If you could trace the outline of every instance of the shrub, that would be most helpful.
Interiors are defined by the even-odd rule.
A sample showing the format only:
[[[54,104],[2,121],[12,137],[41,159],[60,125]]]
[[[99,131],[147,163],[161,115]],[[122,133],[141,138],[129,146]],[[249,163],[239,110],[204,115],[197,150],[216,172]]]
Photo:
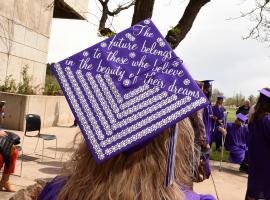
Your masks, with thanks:
[[[35,86],[34,86],[30,83],[33,81],[33,77],[28,74],[28,69],[29,69],[28,65],[25,65],[23,68],[22,72],[21,73],[22,77],[22,81],[19,82],[18,87],[17,93],[22,94],[30,95],[37,94],[37,93],[39,89],[39,85]]]
[[[59,84],[58,83],[58,82],[51,68],[50,64],[47,64],[46,74],[45,85],[45,86],[43,94],[46,95],[63,95],[63,93]]]
[[[14,93],[22,94],[31,95],[39,93],[40,87],[40,85],[34,86],[32,85],[33,79],[34,78],[28,74],[29,66],[25,65],[22,70],[21,74],[22,76],[22,80],[16,85],[15,79],[10,75],[6,77],[4,82],[3,85],[0,85],[0,91]],[[49,63],[47,66],[45,83],[45,87],[41,89],[43,89],[43,94],[46,95],[63,95],[63,93],[51,69]]]
[[[33,81],[32,75],[31,77],[28,73],[29,66],[25,65],[21,73],[22,77],[22,81],[19,82],[17,86],[14,78],[13,80],[12,75],[7,76],[5,80],[3,85],[0,86],[0,90],[4,92],[8,92],[22,94],[32,95],[37,93],[40,85],[34,86],[30,83]]]
[[[45,88],[43,94],[46,95],[63,95],[63,93],[55,77],[56,76],[51,75],[47,75],[46,77],[45,84]]]
[[[12,78],[12,75],[9,75],[8,77],[7,75],[4,81],[4,84],[2,85],[0,85],[0,91],[7,92],[15,93],[17,91],[17,87],[15,81],[16,80]]]

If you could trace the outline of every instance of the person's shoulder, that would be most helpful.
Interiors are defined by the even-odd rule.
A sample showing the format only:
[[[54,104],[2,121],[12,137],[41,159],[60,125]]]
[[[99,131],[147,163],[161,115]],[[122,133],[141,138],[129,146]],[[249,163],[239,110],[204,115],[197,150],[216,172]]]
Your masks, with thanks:
[[[68,179],[68,177],[64,176],[56,176],[52,181],[48,182],[42,191],[38,198],[38,200],[52,200],[56,199],[56,198],[63,187],[66,183]]]

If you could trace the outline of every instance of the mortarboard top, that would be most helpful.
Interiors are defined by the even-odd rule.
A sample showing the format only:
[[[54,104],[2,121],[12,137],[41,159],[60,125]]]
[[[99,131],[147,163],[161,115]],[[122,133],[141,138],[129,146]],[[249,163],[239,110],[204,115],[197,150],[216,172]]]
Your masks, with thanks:
[[[203,80],[200,82],[203,82],[205,84],[210,84],[215,80]]]
[[[225,98],[225,96],[218,96],[217,99],[220,100],[224,100]]]
[[[269,98],[270,98],[270,91],[267,90],[263,88],[264,89],[259,90],[260,94],[261,94]]]
[[[249,118],[245,115],[241,113],[240,113],[236,115],[237,119],[245,123],[248,119]]]
[[[215,80],[202,80],[201,82],[203,83],[203,87],[206,88],[210,88],[210,90],[212,86],[212,82]]]
[[[159,31],[149,18],[137,24],[78,53],[58,63],[53,64],[52,68],[60,85],[90,150],[97,163],[100,163],[125,151],[130,151],[152,139],[165,129],[175,124],[208,104],[208,101],[191,76],[183,65],[183,61],[179,58],[167,43]]]

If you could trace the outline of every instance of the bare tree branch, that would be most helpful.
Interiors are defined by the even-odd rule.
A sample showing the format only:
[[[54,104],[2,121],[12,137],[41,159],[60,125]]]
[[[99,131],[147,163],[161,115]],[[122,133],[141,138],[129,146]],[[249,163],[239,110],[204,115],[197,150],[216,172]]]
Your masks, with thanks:
[[[206,3],[210,2],[210,0],[189,0],[189,2],[187,6],[183,15],[177,25],[170,30],[167,34],[166,39],[168,41],[172,48],[176,48],[190,30],[196,17],[200,10]],[[141,0],[136,0],[135,6],[134,9],[134,13],[132,21],[132,25],[133,25],[144,19],[153,17],[152,16],[153,10],[155,0],[147,0],[149,1]]]
[[[136,4],[135,3],[134,1],[131,1],[128,5],[124,6],[123,5],[119,5],[119,7],[113,11],[111,12],[112,11],[108,11],[108,15],[113,16],[117,15],[118,14],[122,11],[127,9]]]
[[[99,1],[102,6],[102,15],[99,24],[99,32],[102,36],[106,36],[111,35],[116,33],[110,29],[111,28],[106,27],[106,23],[108,19],[109,16],[113,16],[112,17],[120,13],[120,12],[129,8],[135,4],[134,0],[133,0],[129,2],[118,6],[114,11],[110,11],[108,6],[109,0],[99,0]]]
[[[255,6],[253,9],[246,13],[242,13],[240,17],[249,17],[250,21],[254,22],[254,26],[250,29],[248,34],[247,35],[242,38],[244,39],[248,39],[250,38],[255,39],[262,42],[270,42],[269,34],[270,32],[270,25],[269,27],[270,21],[270,0],[265,0],[263,1],[259,0],[255,0]]]
[[[176,26],[175,26],[170,30],[169,31],[166,36],[166,39],[171,46],[172,48],[176,48],[179,44],[185,37],[192,27],[193,23],[195,20],[201,8],[211,0],[190,0],[186,8],[182,17]]]

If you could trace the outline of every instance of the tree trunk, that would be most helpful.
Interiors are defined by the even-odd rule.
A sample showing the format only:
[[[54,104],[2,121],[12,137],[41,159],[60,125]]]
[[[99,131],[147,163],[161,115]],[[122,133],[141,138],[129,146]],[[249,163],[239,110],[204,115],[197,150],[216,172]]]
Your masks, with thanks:
[[[169,31],[166,36],[166,40],[174,50],[185,37],[192,27],[194,21],[201,8],[207,3],[211,1],[209,0],[190,0],[186,8],[182,17],[176,26],[170,30]]]
[[[142,20],[143,20],[147,18],[151,18],[152,16],[155,0],[136,0],[134,8],[134,12],[132,20],[132,25],[136,24],[137,23]]]
[[[104,3],[103,8],[102,14],[99,25],[99,29],[104,29],[106,25],[106,22],[108,18],[108,13],[107,15],[108,11],[108,7],[106,3],[105,5]]]

